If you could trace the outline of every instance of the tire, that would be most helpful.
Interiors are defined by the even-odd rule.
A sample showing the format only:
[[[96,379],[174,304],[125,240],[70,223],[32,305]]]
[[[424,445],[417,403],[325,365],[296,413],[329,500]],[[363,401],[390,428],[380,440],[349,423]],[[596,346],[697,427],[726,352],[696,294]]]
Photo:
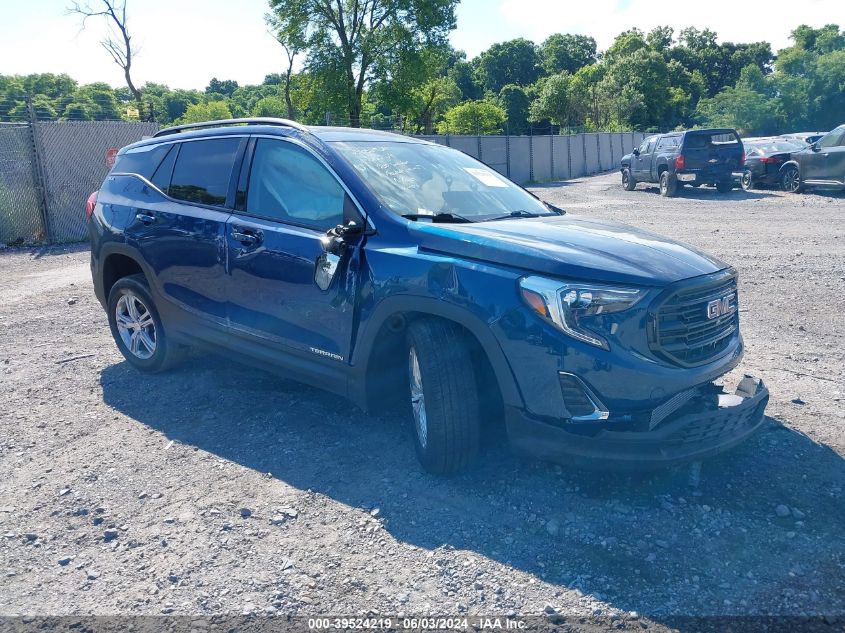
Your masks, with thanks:
[[[631,174],[629,168],[624,168],[622,171],[622,186],[625,191],[633,191],[637,185],[636,181]]]
[[[752,190],[754,188],[755,184],[751,175],[750,171],[745,171],[742,176],[740,183],[743,190],[748,191]]]
[[[659,183],[660,195],[664,197],[674,197],[677,192],[677,180],[670,175],[668,171],[661,172]]]
[[[414,444],[418,458],[424,469],[430,473],[443,474],[455,472],[466,466],[477,455],[480,432],[480,416],[479,397],[473,360],[462,329],[455,324],[437,319],[421,319],[410,324],[407,330],[407,347],[409,392],[412,412]]]
[[[783,172],[781,179],[781,185],[784,191],[791,193],[801,193],[803,190],[803,184],[801,182],[799,169],[793,165],[789,165]]]
[[[144,276],[139,273],[119,279],[111,288],[108,299],[108,317],[112,335],[119,350],[130,364],[141,371],[153,373],[163,371],[175,365],[184,357],[184,349],[168,339]]]
[[[720,193],[729,193],[733,188],[733,182],[724,180],[722,181],[718,181],[716,184],[717,191]]]

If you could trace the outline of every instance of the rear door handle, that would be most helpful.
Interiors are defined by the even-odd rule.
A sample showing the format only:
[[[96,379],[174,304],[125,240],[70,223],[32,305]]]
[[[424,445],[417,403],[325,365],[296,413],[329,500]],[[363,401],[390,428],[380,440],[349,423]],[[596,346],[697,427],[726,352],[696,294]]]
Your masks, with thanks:
[[[153,213],[144,211],[140,211],[136,213],[136,219],[146,225],[149,225],[155,222],[156,217]]]
[[[261,242],[261,235],[245,229],[233,228],[232,233],[233,239],[246,246],[252,246]]]

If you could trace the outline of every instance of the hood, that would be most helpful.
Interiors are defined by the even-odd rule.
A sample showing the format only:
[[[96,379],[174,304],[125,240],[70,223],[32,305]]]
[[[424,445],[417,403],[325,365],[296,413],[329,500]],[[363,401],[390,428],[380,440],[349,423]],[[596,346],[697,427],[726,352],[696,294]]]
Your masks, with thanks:
[[[547,218],[524,218],[466,224],[452,224],[417,222],[411,224],[410,229],[421,249],[508,266],[559,277],[615,283],[660,286],[676,281],[719,271],[728,267],[724,263],[691,247],[653,233],[615,222],[566,214]]]

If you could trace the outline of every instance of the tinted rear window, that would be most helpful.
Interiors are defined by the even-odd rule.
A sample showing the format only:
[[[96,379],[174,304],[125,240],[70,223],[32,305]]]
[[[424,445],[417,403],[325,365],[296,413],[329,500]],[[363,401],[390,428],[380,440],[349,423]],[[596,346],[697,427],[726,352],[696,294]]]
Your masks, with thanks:
[[[732,132],[720,132],[716,133],[689,133],[685,136],[684,145],[685,149],[704,149],[712,147],[733,146],[739,146],[740,141],[736,134]]]
[[[179,151],[168,192],[171,197],[186,201],[216,206],[225,205],[230,179],[236,153],[241,140],[240,138],[225,138],[196,141],[183,142]]]
[[[170,144],[143,146],[138,148],[134,148],[117,157],[112,171],[116,173],[127,173],[138,174],[149,180],[152,176],[170,148]]]

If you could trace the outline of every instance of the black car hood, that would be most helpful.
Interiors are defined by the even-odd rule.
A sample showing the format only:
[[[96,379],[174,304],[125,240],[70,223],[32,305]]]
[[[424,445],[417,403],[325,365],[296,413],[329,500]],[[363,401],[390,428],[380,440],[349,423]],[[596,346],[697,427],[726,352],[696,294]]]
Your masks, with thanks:
[[[689,246],[655,234],[620,223],[567,214],[545,218],[525,218],[462,224],[414,222],[409,227],[421,249],[523,269],[527,271],[557,276],[616,283],[630,283],[644,285],[663,285],[679,280],[712,273],[727,268],[726,264]]]

